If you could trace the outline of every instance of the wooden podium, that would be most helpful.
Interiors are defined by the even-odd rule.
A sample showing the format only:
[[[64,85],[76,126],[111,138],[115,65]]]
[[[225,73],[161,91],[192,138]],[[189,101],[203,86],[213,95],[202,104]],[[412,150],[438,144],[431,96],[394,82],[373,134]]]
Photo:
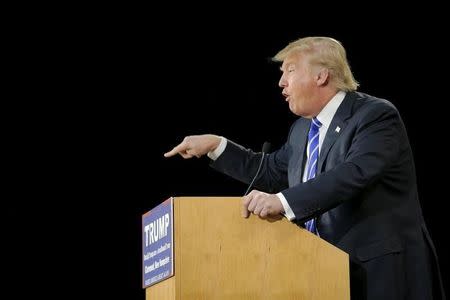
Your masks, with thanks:
[[[349,266],[348,255],[334,246],[283,218],[276,221],[264,220],[252,214],[248,219],[241,218],[241,197],[174,197],[173,205],[174,276],[148,287],[146,293],[146,300],[181,300],[241,299],[245,300],[280,299],[350,299]]]

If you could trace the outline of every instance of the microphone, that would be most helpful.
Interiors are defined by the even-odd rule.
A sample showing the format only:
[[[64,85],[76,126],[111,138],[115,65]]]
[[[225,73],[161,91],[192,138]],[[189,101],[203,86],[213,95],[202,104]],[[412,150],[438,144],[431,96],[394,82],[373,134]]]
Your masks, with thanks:
[[[263,145],[262,148],[262,156],[260,161],[259,166],[256,173],[246,191],[244,195],[245,196],[247,195],[253,185],[253,184],[259,173],[263,163],[265,156],[269,151],[271,147],[271,145],[270,143],[266,141]]]

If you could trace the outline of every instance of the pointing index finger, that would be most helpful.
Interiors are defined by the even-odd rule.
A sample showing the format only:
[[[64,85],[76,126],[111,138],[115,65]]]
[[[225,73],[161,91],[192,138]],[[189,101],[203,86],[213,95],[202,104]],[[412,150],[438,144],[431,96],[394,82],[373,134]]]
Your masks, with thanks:
[[[187,147],[187,145],[183,142],[181,143],[168,152],[164,153],[164,157],[171,157],[181,152],[182,152],[186,151]]]

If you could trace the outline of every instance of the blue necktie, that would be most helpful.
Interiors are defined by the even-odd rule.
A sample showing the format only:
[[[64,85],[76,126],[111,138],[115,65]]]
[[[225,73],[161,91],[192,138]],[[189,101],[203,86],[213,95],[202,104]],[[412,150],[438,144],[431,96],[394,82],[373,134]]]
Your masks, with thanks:
[[[322,125],[318,119],[314,117],[311,122],[310,130],[308,134],[308,144],[307,146],[309,155],[308,158],[307,168],[306,170],[307,174],[306,176],[307,180],[314,178],[316,174],[319,154],[319,129]],[[315,234],[317,231],[315,221],[313,218],[305,223],[305,226],[307,230]]]

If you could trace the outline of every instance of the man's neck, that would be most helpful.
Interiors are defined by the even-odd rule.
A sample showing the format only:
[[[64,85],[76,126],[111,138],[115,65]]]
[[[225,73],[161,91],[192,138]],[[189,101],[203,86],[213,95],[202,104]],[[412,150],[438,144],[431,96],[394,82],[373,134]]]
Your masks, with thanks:
[[[316,113],[315,116],[321,112],[324,107],[328,104],[339,91],[339,90],[330,87],[326,87],[324,88],[319,90],[319,93],[317,99],[320,104]]]

